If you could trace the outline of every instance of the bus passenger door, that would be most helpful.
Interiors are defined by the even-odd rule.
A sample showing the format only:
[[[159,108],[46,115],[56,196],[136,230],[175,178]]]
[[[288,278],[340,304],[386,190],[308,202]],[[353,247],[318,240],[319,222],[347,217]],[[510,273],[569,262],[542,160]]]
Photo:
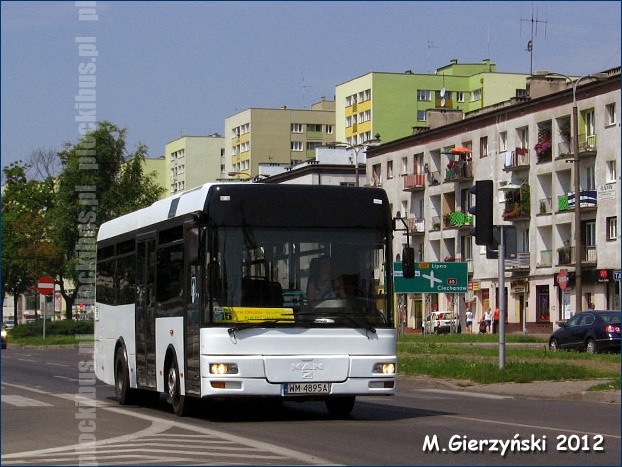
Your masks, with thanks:
[[[200,395],[201,388],[200,367],[200,332],[202,303],[203,299],[201,264],[204,255],[201,237],[202,232],[195,226],[186,230],[186,239],[185,243],[186,251],[185,257],[187,261],[186,268],[186,322],[185,350],[186,362],[186,393]]]
[[[155,277],[156,265],[155,238],[137,241],[137,276],[136,315],[136,366],[138,387],[156,388],[155,359]]]

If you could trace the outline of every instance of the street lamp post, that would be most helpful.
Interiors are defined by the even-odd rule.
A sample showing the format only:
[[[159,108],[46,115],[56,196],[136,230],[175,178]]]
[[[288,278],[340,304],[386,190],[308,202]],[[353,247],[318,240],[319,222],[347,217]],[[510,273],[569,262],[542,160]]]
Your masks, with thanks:
[[[353,145],[349,143],[334,142],[330,143],[330,146],[345,145],[347,150],[353,150],[354,152],[355,177],[355,186],[359,188],[359,168],[358,155],[363,148],[366,152],[368,148],[373,146],[377,146],[381,143],[380,138],[380,134],[375,134],[374,140],[366,141],[363,143]]]
[[[577,87],[580,81],[586,78],[592,78],[601,79],[607,76],[605,73],[597,73],[585,75],[574,80],[568,76],[560,73],[546,71],[534,72],[535,75],[546,76],[559,76],[568,80],[572,85],[573,97],[572,120],[572,134],[571,138],[572,142],[574,175],[574,196],[575,200],[574,211],[574,231],[575,253],[575,314],[582,311],[582,267],[583,253],[581,231],[580,190],[580,179],[579,144],[578,107],[576,95]]]

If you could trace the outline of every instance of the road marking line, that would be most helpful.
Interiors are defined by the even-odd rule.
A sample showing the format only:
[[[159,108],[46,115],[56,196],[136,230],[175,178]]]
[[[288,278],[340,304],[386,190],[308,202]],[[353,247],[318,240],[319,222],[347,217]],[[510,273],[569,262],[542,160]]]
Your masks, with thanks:
[[[29,398],[19,395],[2,395],[1,398],[2,403],[6,403],[18,407],[39,407],[52,406],[52,404],[47,403],[37,400]]]
[[[476,393],[461,391],[452,390],[432,389],[420,389],[419,392],[425,392],[443,394],[452,395],[456,395],[469,397],[480,398],[501,400],[502,399],[513,399],[513,396],[507,396],[490,394],[482,393]]]

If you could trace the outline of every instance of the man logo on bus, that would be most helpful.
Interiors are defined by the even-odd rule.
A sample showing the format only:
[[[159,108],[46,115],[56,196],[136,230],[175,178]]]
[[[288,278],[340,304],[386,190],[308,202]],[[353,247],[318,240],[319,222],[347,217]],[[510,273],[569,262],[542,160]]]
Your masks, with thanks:
[[[292,372],[298,372],[313,371],[317,370],[322,371],[324,370],[324,364],[322,363],[310,362],[312,363],[292,363],[291,368]]]

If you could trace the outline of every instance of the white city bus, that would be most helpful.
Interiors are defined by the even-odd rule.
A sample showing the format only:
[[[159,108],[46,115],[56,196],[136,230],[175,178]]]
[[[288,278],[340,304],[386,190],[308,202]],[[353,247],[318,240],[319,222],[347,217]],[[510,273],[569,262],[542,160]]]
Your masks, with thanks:
[[[119,404],[129,404],[139,390],[164,392],[176,415],[189,414],[196,399],[265,396],[297,401],[323,400],[331,416],[345,416],[353,409],[356,395],[385,396],[395,393],[396,369],[396,333],[393,310],[392,245],[393,224],[387,197],[383,189],[328,186],[278,185],[243,182],[207,184],[103,224],[98,231],[95,322],[95,365],[97,378],[114,386]],[[308,287],[318,274],[317,263],[323,257],[330,258],[332,284],[341,283],[340,292],[309,300]]]

